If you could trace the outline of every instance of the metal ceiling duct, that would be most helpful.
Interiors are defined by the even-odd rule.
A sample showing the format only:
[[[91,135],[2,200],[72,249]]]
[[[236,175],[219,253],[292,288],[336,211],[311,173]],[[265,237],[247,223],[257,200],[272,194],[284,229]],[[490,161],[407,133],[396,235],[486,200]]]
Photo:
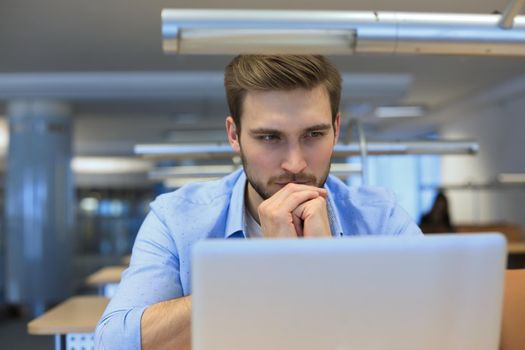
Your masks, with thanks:
[[[128,72],[50,73],[0,73],[0,100],[7,100],[25,98],[41,98],[68,99],[82,101],[86,100],[159,99],[175,99],[208,98],[225,101],[224,82],[224,72],[220,71],[134,72]],[[402,98],[408,91],[413,80],[411,74],[377,73],[343,73],[343,98],[374,100],[396,100]]]
[[[392,12],[293,11],[252,10],[166,9],[162,11],[163,46],[166,53],[185,54],[294,53],[345,54],[418,54],[520,56],[525,55],[525,16],[515,16],[516,10],[509,15],[481,14],[418,13]]]

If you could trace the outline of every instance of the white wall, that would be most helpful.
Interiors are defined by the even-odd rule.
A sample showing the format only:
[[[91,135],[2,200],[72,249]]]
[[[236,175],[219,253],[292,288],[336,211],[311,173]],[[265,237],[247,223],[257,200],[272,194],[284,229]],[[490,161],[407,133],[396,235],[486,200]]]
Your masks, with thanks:
[[[487,105],[481,105],[463,111],[464,115],[458,115],[448,121],[440,130],[441,137],[447,139],[472,139],[478,141],[480,145],[479,155],[473,156],[445,156],[442,160],[442,183],[458,183],[462,182],[483,183],[494,181],[498,173],[525,173],[525,95],[506,96],[503,103],[502,100]],[[525,227],[525,185],[521,187],[511,187],[495,189],[469,190],[448,190],[447,194],[450,201],[452,220],[456,223],[472,223],[507,222],[518,223]]]

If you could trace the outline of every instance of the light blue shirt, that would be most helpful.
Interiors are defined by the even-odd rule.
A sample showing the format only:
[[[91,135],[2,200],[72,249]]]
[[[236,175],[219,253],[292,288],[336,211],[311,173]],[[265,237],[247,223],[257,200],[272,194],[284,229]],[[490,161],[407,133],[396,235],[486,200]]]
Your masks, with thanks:
[[[191,267],[190,254],[193,244],[199,240],[213,238],[244,238],[244,201],[246,178],[243,171],[239,170],[219,180],[203,183],[190,184],[176,191],[159,196],[151,205],[151,210],[142,225],[136,239],[129,268],[123,273],[120,285],[98,324],[96,332],[97,349],[140,349],[140,319],[146,307],[159,302],[191,294]],[[337,178],[329,176],[324,187],[328,190],[328,210],[332,236],[381,235],[422,235],[420,229],[403,209],[396,204],[393,194],[385,189],[367,187],[349,188]]]

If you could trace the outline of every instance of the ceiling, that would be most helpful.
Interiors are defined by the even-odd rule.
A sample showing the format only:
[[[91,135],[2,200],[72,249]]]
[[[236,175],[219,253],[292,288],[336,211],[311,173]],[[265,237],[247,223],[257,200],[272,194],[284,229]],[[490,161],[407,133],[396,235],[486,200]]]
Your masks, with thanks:
[[[35,73],[115,74],[119,72],[129,74],[159,73],[176,75],[186,72],[196,72],[220,75],[231,56],[171,56],[163,54],[162,49],[160,12],[164,8],[217,8],[217,2],[209,0],[148,1],[110,0],[104,2],[60,0],[1,0],[0,5],[0,82],[8,74]],[[370,96],[347,93],[342,108],[346,118],[364,117],[369,134],[377,138],[398,138],[423,136],[447,120],[447,109],[495,87],[525,74],[525,58],[498,57],[405,56],[339,56],[331,58],[344,74],[379,74],[405,76],[409,83],[400,85],[397,95],[374,96],[374,90],[370,89]],[[71,98],[76,126],[75,131],[75,150],[78,155],[132,155],[134,143],[157,143],[184,139],[176,131],[182,129],[189,133],[194,132],[193,140],[201,141],[217,138],[217,130],[221,129],[227,112],[219,80],[214,93],[204,93],[198,89],[191,95],[174,92],[164,96],[158,95],[93,98]],[[434,1],[397,0],[368,1],[326,0],[321,5],[317,2],[268,0],[264,2],[223,0],[220,8],[288,9],[363,11],[367,10],[394,11],[473,13],[490,13],[503,10],[507,2],[502,0]],[[381,122],[368,116],[369,107],[380,104],[416,104],[426,106],[429,117],[423,117],[420,121],[392,120]],[[0,104],[0,114],[6,114],[6,96]]]

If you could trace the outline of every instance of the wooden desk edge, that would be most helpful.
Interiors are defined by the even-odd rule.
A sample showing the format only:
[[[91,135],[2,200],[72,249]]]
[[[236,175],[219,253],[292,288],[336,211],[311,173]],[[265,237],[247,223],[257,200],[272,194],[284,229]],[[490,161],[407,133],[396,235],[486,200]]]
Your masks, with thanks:
[[[97,296],[75,296],[66,300],[48,311],[42,315],[30,321],[27,325],[27,332],[32,335],[50,335],[74,333],[93,333],[104,310],[109,302],[108,298]],[[96,313],[96,318],[91,316],[93,322],[88,325],[83,324],[79,325],[73,325],[69,324],[65,326],[62,324],[56,324],[56,321],[50,323],[51,325],[45,323],[54,318],[61,313],[65,307],[70,307],[72,303],[89,302],[91,306],[95,305],[97,309],[100,308],[100,314]],[[93,308],[89,310],[93,311]]]
[[[37,325],[32,324],[33,320],[27,324],[27,330],[28,334],[33,335],[56,335],[60,334],[81,333],[94,333],[97,326],[93,327],[70,327],[67,332],[63,332],[63,327],[41,327]]]
[[[120,283],[121,275],[128,266],[109,266],[100,269],[87,277],[85,283],[90,286],[98,286],[113,283]],[[114,278],[116,277],[115,271],[118,271],[118,278]],[[109,278],[108,275],[112,275]]]
[[[131,256],[132,255],[127,255],[123,257],[121,261],[124,265],[128,265],[130,264]]]
[[[525,254],[525,242],[516,242],[514,243],[508,243],[507,250],[509,255],[510,254]]]

